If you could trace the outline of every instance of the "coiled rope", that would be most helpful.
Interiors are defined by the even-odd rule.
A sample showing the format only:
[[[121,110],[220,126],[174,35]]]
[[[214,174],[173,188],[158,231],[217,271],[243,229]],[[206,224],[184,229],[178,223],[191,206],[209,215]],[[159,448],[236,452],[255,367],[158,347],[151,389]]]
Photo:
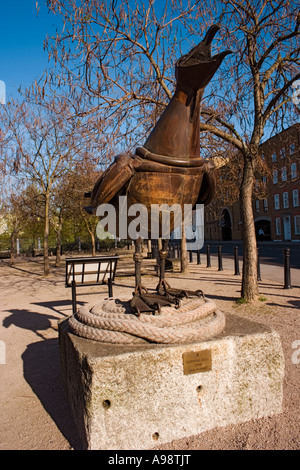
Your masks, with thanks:
[[[225,326],[225,315],[218,310],[214,302],[205,298],[184,299],[180,308],[170,307],[163,307],[159,316],[142,314],[138,317],[132,313],[128,299],[120,299],[110,298],[101,301],[91,307],[87,306],[79,308],[75,315],[69,318],[69,325],[71,332],[79,336],[96,341],[117,344],[135,344],[146,343],[175,344],[208,339],[222,332]]]

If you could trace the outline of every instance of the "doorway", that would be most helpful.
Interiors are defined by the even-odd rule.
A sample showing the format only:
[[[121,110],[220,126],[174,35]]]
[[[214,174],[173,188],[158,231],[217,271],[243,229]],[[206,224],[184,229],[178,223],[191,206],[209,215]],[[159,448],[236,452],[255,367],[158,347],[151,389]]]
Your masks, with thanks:
[[[258,241],[270,241],[271,239],[271,219],[264,218],[260,218],[255,220],[255,225],[256,237]]]
[[[290,241],[291,239],[291,227],[290,216],[284,216],[283,219],[284,237],[285,242],[286,241]]]
[[[230,214],[228,210],[229,209],[223,209],[221,216],[220,223],[221,230],[222,234],[222,240],[225,241],[232,240],[232,227]]]

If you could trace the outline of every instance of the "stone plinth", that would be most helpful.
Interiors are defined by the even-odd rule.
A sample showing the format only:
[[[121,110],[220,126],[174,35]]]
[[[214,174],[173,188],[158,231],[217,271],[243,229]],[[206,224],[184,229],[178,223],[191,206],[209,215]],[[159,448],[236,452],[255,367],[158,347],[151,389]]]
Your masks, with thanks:
[[[217,427],[240,423],[281,412],[283,391],[284,359],[279,335],[265,326],[234,316],[226,316],[226,331],[217,337],[204,342],[176,345],[138,345],[122,346],[105,344],[75,336],[68,329],[68,320],[62,321],[59,326],[60,349],[63,379],[68,399],[72,408],[79,432],[86,449],[114,450],[149,449],[161,444],[200,433]]]

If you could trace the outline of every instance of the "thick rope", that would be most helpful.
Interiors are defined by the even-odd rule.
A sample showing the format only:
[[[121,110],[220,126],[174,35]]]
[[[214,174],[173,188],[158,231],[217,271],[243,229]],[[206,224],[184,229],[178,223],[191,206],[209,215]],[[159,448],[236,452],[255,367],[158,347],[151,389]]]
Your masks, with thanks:
[[[190,299],[177,309],[173,307],[163,307],[161,315],[157,316],[143,314],[138,317],[130,313],[130,309],[128,301],[117,299],[107,299],[90,308],[86,307],[79,308],[76,314],[69,318],[69,324],[71,331],[79,336],[89,339],[106,343],[121,344],[157,343],[168,344],[175,344],[208,339],[222,332],[225,326],[225,317],[223,313],[217,310],[214,301],[203,299]]]

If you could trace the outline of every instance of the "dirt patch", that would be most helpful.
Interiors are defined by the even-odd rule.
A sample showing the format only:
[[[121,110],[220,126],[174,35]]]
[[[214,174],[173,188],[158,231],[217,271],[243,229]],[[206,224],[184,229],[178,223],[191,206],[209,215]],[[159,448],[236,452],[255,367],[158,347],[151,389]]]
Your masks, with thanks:
[[[41,259],[23,259],[12,268],[5,262],[0,261],[0,289],[1,301],[0,344],[5,353],[0,356],[0,391],[1,395],[0,450],[58,450],[81,449],[71,412],[62,387],[60,372],[57,321],[72,315],[71,291],[64,286],[64,266],[55,269],[53,264],[49,278],[43,278]],[[300,288],[286,290],[278,283],[266,280],[260,282],[261,300],[254,305],[237,304],[242,276],[235,276],[231,270],[217,271],[216,267],[207,268],[193,263],[190,268],[190,273],[185,275],[168,273],[167,277],[172,286],[195,290],[202,289],[206,296],[215,300],[219,309],[226,313],[239,315],[272,327],[280,334],[285,356],[284,404],[282,413],[272,417],[256,420],[239,425],[220,428],[181,440],[175,441],[156,449],[173,450],[222,449],[300,449],[298,412],[300,405],[299,387],[300,365],[295,363],[300,356],[295,348],[295,341],[300,341]],[[133,263],[128,256],[121,266],[126,268],[124,275],[117,278],[114,287],[114,295],[131,295],[134,286]],[[107,287],[83,287],[78,294],[78,302],[89,303],[107,296]],[[153,262],[147,261],[145,265],[144,284],[151,289],[157,285]]]

